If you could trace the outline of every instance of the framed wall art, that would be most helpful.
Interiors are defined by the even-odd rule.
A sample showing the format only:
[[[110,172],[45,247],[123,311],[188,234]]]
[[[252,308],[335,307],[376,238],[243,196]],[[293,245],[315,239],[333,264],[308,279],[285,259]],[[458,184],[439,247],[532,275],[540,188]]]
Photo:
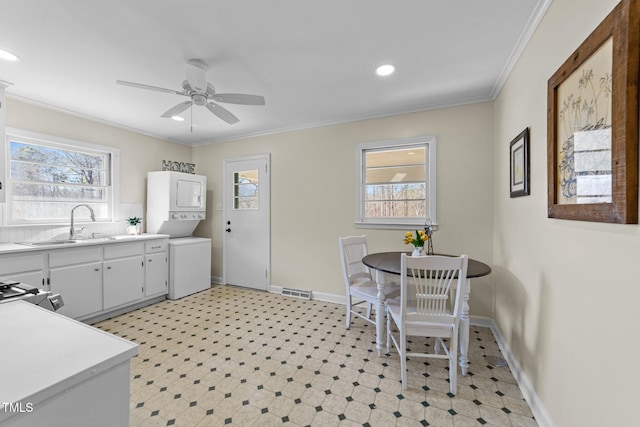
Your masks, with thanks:
[[[548,171],[548,218],[616,223],[638,223],[638,81],[640,50],[640,0],[622,0],[548,81],[547,155]]]
[[[510,198],[524,196],[530,194],[529,157],[529,128],[527,128],[514,139],[510,142]]]

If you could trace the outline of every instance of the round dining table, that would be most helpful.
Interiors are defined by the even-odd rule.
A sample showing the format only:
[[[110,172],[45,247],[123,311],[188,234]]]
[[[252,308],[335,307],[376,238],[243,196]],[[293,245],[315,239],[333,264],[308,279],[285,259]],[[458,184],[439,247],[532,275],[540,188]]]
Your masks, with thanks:
[[[379,356],[382,356],[384,331],[385,300],[384,289],[388,281],[389,275],[398,276],[401,274],[401,254],[405,253],[410,256],[410,252],[383,252],[368,254],[362,258],[363,264],[375,271],[377,287],[377,299],[375,315],[376,325],[376,348]],[[471,279],[489,275],[491,272],[491,267],[483,262],[469,258],[468,263],[466,280],[464,281],[465,289],[463,289],[464,300],[463,309],[461,315],[459,333],[459,341],[460,353],[459,362],[463,376],[467,374],[469,366],[468,354],[469,342],[469,306],[468,302],[471,290]],[[453,256],[444,254],[434,254],[436,255]]]

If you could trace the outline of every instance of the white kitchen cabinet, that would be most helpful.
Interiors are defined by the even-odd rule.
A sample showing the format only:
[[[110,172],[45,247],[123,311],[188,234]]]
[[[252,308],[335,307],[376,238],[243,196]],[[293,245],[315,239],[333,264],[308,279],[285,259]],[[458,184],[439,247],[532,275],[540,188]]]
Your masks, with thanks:
[[[146,243],[145,250],[145,297],[167,294],[168,290],[168,241],[166,240],[155,241]]]
[[[72,318],[77,318],[101,311],[103,307],[102,286],[102,250],[98,247],[63,249],[49,252],[49,262],[48,283],[52,292],[61,294],[65,305],[58,312]]]
[[[168,292],[168,257],[166,252],[164,253],[159,253],[146,255],[145,278],[145,296],[151,296],[165,294]]]
[[[43,289],[45,284],[44,263],[44,252],[37,252],[26,255],[18,254],[7,255],[0,258],[0,278],[10,279]]]
[[[26,245],[8,244],[4,252],[0,249],[0,278],[8,278],[61,294],[64,304],[59,313],[83,321],[95,321],[106,318],[113,314],[126,312],[129,308],[137,308],[163,299],[168,291],[168,239],[166,235],[144,236],[133,238],[127,236],[101,241],[64,245],[42,249],[28,249]]]
[[[50,290],[63,296],[64,306],[59,309],[58,312],[72,318],[77,318],[101,311],[103,307],[102,282],[102,261],[50,269],[49,278]]]
[[[143,296],[144,278],[144,244],[139,242],[134,243],[112,244],[104,247],[104,270],[103,281],[104,309],[106,310],[138,300]]]
[[[143,296],[144,276],[143,255],[136,256],[113,260],[104,261],[104,280],[103,284],[104,292],[104,308],[105,310],[138,300]]]

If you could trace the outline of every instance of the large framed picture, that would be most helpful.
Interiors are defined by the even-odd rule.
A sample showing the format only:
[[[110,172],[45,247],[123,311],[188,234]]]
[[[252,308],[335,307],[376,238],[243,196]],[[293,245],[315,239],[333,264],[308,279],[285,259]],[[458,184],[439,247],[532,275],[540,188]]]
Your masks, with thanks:
[[[529,129],[528,127],[523,131],[514,139],[510,142],[510,198],[530,195],[529,155]]]
[[[553,218],[614,223],[638,223],[638,79],[640,51],[640,0],[622,0],[555,73],[548,81],[547,157],[548,171],[548,217]]]

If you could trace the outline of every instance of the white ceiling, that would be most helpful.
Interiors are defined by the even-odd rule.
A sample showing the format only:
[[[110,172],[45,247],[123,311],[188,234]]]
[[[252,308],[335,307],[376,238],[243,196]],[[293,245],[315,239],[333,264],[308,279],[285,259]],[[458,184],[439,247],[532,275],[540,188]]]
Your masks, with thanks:
[[[488,100],[493,99],[551,0],[120,0],[98,1],[76,0],[3,0],[0,16],[0,47],[19,55],[20,62],[0,61],[0,79],[12,83],[6,90],[7,95],[185,144],[194,145],[241,137]],[[116,85],[118,79],[178,90],[185,78],[183,61],[193,58],[203,59],[210,67],[206,75],[217,91],[256,94],[266,97],[266,106],[223,105],[241,120],[230,126],[200,106],[184,112],[185,123],[159,117],[171,107],[188,99],[181,96]],[[388,61],[397,67],[396,74],[382,79],[374,74],[375,67]]]

